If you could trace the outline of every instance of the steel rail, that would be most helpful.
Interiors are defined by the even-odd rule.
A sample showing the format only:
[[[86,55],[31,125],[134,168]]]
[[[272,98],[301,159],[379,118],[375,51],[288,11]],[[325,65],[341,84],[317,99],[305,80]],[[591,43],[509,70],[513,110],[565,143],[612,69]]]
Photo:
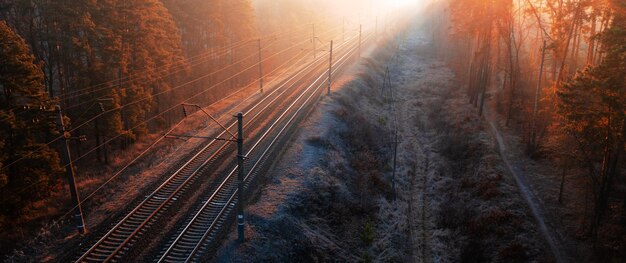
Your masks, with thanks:
[[[175,180],[178,175],[203,156],[210,147],[212,147],[217,140],[212,140],[163,183],[129,213],[76,261],[92,260],[99,261],[103,257],[89,257],[95,256],[94,252],[102,252],[97,254],[102,255],[108,250],[100,248],[102,244],[109,243],[103,247],[115,248],[103,261],[110,261],[125,245],[129,243],[136,234],[170,202],[197,174],[205,165],[225,148],[226,144],[222,145],[217,151],[194,169],[191,174],[188,174],[183,182],[179,183],[175,190],[172,191],[164,198],[161,191]],[[303,72],[317,63],[317,60],[315,60],[298,72],[292,77],[284,81],[283,84],[276,88],[245,113],[248,114],[263,103],[275,93],[282,89],[288,83],[299,76]],[[117,230],[122,228],[126,222],[133,221],[140,221],[140,225],[132,224],[137,225],[131,233],[125,238],[115,235]],[[147,205],[151,205],[153,212],[149,214],[141,213],[142,220],[133,220],[133,216]],[[278,97],[286,92],[286,88],[254,116],[253,120],[278,99]],[[161,200],[160,204],[149,204],[150,201],[156,199]],[[237,123],[233,122],[229,126],[231,129]],[[115,242],[110,242],[111,238],[119,244],[115,247]],[[216,137],[224,136],[224,131]]]
[[[300,101],[302,97],[306,95],[308,91],[313,90],[309,96],[293,114],[291,117],[274,138],[270,144],[261,155],[246,176],[246,181],[257,166],[268,152],[269,150],[302,109],[323,85],[328,78],[324,71],[303,93],[298,96],[284,112],[280,115],[257,141],[247,153],[249,155],[265,139],[278,123],[280,123],[289,111]],[[158,261],[161,262],[166,261],[169,255],[175,248],[178,243],[185,239],[185,234],[188,234],[193,225],[202,215],[209,205],[213,203],[214,199],[222,190],[227,191],[233,189],[232,176],[238,168],[234,168],[224,180],[220,184],[212,195],[208,199],[200,209],[163,254]],[[183,260],[189,261],[198,250],[203,242],[215,226],[219,219],[227,208],[232,207],[232,201],[235,197],[237,190],[235,191],[226,202],[216,202],[225,204],[224,205],[195,245],[188,256]],[[352,43],[352,49],[347,51],[334,65],[340,64],[333,71],[339,70],[347,61],[346,57],[355,52],[356,48],[356,43]],[[315,88],[312,88],[325,76],[327,77]],[[173,261],[180,261],[184,258],[179,257]],[[193,233],[197,236],[196,232]],[[351,43],[349,41],[345,43]]]

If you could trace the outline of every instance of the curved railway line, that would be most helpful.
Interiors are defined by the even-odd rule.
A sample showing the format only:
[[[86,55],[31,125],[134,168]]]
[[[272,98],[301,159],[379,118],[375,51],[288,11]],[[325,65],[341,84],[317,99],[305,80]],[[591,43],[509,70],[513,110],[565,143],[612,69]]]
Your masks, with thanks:
[[[181,225],[170,238],[166,237],[155,259],[159,262],[177,262],[198,261],[214,244],[229,225],[237,201],[236,163],[232,160],[236,150],[233,144],[223,140],[211,139],[194,155],[103,235],[96,241],[81,251],[80,255],[75,258],[77,262],[124,262],[131,255],[135,244],[150,231],[158,231],[157,222],[165,220],[164,215],[175,212],[172,208],[184,201],[197,203]],[[245,118],[245,129],[248,136],[245,144],[248,160],[244,166],[246,170],[245,189],[248,190],[273,151],[277,143],[293,129],[295,121],[303,116],[302,112],[312,108],[320,92],[328,80],[328,61],[326,56],[321,56],[303,67],[280,83],[256,102],[243,110]],[[333,63],[333,73],[342,70],[357,50],[358,40],[354,38],[338,46],[334,55],[339,58]],[[209,174],[215,177],[212,187],[198,190],[200,178]],[[187,195],[194,191],[203,191],[200,200],[185,200]],[[237,122],[231,120],[224,126],[233,132]],[[226,138],[231,135],[225,129],[213,137]]]

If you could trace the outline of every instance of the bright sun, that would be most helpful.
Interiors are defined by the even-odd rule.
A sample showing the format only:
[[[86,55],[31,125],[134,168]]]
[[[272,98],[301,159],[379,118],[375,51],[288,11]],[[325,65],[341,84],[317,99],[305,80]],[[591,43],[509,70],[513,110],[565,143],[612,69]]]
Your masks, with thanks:
[[[412,4],[415,4],[419,2],[422,2],[422,0],[392,0],[391,3],[396,6],[404,6]]]

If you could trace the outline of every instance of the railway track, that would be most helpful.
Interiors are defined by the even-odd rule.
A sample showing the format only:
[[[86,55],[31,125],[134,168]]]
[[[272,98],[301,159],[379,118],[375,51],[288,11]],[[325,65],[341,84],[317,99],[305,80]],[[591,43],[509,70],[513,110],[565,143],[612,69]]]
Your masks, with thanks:
[[[227,162],[226,156],[235,149],[230,143],[218,140],[211,140],[169,177],[107,232],[79,256],[76,262],[90,262],[123,261],[124,257],[131,251],[133,246],[171,207],[179,202],[182,196],[188,192],[200,177],[208,172],[206,167],[220,167],[222,162]],[[279,102],[290,101],[297,92],[289,92],[291,87],[299,83],[306,82],[312,72],[318,72],[325,59],[320,58],[315,60],[287,79],[257,102],[243,110],[246,117],[246,128],[253,130],[261,130],[269,124],[266,120],[272,113],[282,112],[280,121],[285,115],[305,93],[300,94],[297,100],[290,104],[286,111],[280,111],[286,107]],[[232,171],[219,185],[212,195],[211,200],[216,200],[223,195],[222,202],[216,201],[207,202],[203,209],[211,204],[217,205],[222,204],[222,208],[215,218],[223,218],[233,208],[233,204],[237,201],[233,194],[227,194],[223,189],[232,189]],[[259,145],[268,135],[269,130],[265,133],[258,132],[252,141],[256,142],[249,152],[260,147]],[[189,222],[199,222],[206,218],[202,215],[197,214]],[[226,124],[227,130],[233,130],[236,124],[234,120]],[[221,138],[230,135],[227,131],[223,131],[213,137]],[[171,244],[182,244],[187,238],[181,238]],[[308,91],[309,96],[307,102],[315,94]],[[192,255],[201,254],[200,251],[196,250]],[[189,228],[185,233],[191,233],[193,229]],[[213,230],[219,225],[215,222]],[[271,126],[277,125],[278,119]],[[172,255],[167,252],[162,255]],[[171,252],[177,251],[172,247]],[[204,236],[201,241],[207,240]],[[248,170],[253,171],[254,167]]]
[[[193,262],[200,261],[202,256],[209,250],[213,242],[217,241],[222,227],[233,221],[229,219],[228,215],[232,215],[238,201],[238,193],[236,175],[237,167],[231,169],[228,175],[215,191],[203,202],[204,204],[178,234],[173,241],[168,244],[156,261],[161,262]],[[268,128],[250,149],[246,152],[246,156],[257,153],[252,163],[248,163],[245,176],[246,188],[250,187],[250,182],[256,176],[258,169],[267,158],[269,153],[293,122],[306,107],[312,105],[311,102],[328,81],[327,74],[323,73],[309,85]],[[347,50],[334,64],[334,72],[341,70],[351,56],[356,51],[357,45],[348,45]],[[261,147],[262,142],[270,140],[268,144]]]

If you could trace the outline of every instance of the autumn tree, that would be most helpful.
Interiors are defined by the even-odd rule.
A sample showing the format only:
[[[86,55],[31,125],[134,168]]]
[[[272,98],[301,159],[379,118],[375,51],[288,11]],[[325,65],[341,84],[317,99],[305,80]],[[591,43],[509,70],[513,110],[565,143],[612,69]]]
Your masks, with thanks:
[[[184,63],[181,45],[181,39],[175,23],[170,14],[163,4],[156,0],[137,0],[133,1],[116,1],[114,17],[117,21],[110,19],[102,24],[110,27],[119,38],[121,45],[121,55],[119,63],[120,76],[141,75],[139,80],[128,81],[118,87],[123,96],[121,105],[130,105],[123,110],[123,118],[126,130],[133,129],[129,135],[133,138],[144,135],[148,133],[148,125],[142,123],[153,114],[159,112],[160,108],[167,108],[168,103],[166,95],[152,96],[150,94],[160,94],[170,89],[172,84],[169,79],[164,77],[170,70]],[[141,99],[142,103],[131,104]]]
[[[467,73],[463,73],[467,78],[467,92],[471,103],[479,108],[480,115],[482,114],[485,101],[485,95],[489,86],[492,82],[494,69],[493,60],[498,54],[494,54],[494,49],[497,48],[497,42],[493,39],[498,33],[496,25],[503,11],[509,5],[505,2],[495,1],[472,0],[472,1],[450,1],[451,16],[453,21],[455,37],[462,39],[469,47],[465,56],[467,65]]]
[[[564,121],[563,129],[574,138],[578,145],[577,157],[586,167],[592,188],[594,207],[591,219],[591,231],[595,238],[598,233],[598,229],[606,213],[609,201],[609,197],[613,189],[615,180],[623,163],[623,155],[625,147],[626,129],[626,11],[626,5],[619,1],[613,1],[613,5],[617,11],[609,29],[602,34],[600,39],[606,56],[599,65],[589,67],[561,86],[558,93],[560,100],[558,111]]]
[[[25,204],[42,197],[48,193],[48,187],[56,183],[57,175],[63,171],[56,151],[44,143],[52,137],[57,135],[54,120],[50,121],[48,117],[43,111],[39,111],[40,106],[49,109],[53,108],[52,102],[47,95],[44,84],[44,75],[39,65],[35,63],[35,59],[24,40],[14,32],[4,21],[0,21],[0,87],[2,93],[0,100],[0,185],[2,196],[0,226],[6,223],[2,217],[24,211]],[[36,109],[28,112],[24,108],[26,104]],[[19,165],[12,165],[17,159],[22,159]],[[28,187],[29,191],[22,191]]]
[[[229,94],[238,86],[247,85],[258,78],[258,70],[248,68],[258,62],[256,56],[249,58],[248,57],[258,52],[257,47],[254,43],[241,43],[244,41],[253,40],[258,37],[253,11],[250,1],[246,0],[225,1],[219,0],[202,1],[198,0],[185,0],[181,1],[163,0],[164,4],[169,10],[180,29],[184,52],[187,58],[193,60],[190,79],[198,79],[187,92],[193,94],[201,93],[194,102],[203,105]],[[214,87],[210,93],[202,93],[209,87]],[[209,73],[220,70],[215,75]],[[227,52],[222,51],[230,47]],[[246,71],[241,74],[237,74],[241,71]],[[231,78],[236,74],[236,78]]]

